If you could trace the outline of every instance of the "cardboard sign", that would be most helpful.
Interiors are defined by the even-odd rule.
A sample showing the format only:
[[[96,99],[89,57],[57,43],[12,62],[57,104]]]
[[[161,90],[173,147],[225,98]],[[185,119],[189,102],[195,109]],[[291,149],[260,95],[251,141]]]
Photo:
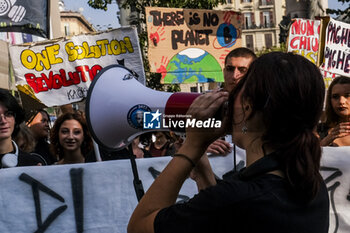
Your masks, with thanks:
[[[350,25],[333,19],[330,20],[326,29],[325,38],[324,58],[323,63],[321,66],[322,69],[327,71],[333,73],[345,76],[350,77]]]
[[[10,54],[16,79],[17,88],[27,94],[39,100],[47,106],[51,106],[62,105],[79,101],[86,97],[88,88],[96,74],[103,68],[109,65],[116,64],[124,65],[138,74],[138,79],[142,84],[146,83],[137,34],[135,28],[126,27],[104,32],[97,34],[87,34],[75,36],[70,39],[64,38],[36,43],[10,46]]]
[[[149,55],[150,71],[162,74],[161,83],[173,84],[178,83],[224,82],[222,71],[226,55],[233,49],[241,46],[241,30],[243,21],[240,13],[229,11],[223,11],[188,9],[165,8],[146,7],[146,12],[149,47]]]
[[[291,25],[289,30],[289,34],[288,38],[289,38],[287,46],[288,46],[288,52],[292,52],[300,55],[306,58],[315,64],[316,64],[318,56],[319,44],[320,27],[321,21],[319,20],[312,20],[296,18]]]
[[[334,74],[336,73],[331,73],[327,71],[322,69],[323,68],[320,68],[321,74],[322,74],[326,89],[326,91],[329,87],[331,83],[335,78],[339,76],[339,75]]]
[[[0,232],[14,232],[18,233],[37,232],[59,233],[63,232],[112,233],[125,233],[129,219],[138,202],[134,190],[131,164],[129,160],[112,161],[84,164],[23,167],[4,169],[0,169],[0,203],[2,210],[0,214]],[[321,172],[329,190],[330,204],[330,227],[329,232],[342,233],[348,232],[350,228],[350,147],[324,147],[323,152]],[[167,156],[163,157],[140,159],[136,159],[139,177],[142,181],[145,192],[172,158]],[[225,157],[218,156],[210,157],[210,162],[215,173],[219,178],[228,171],[232,170],[233,164],[233,156],[231,154]],[[177,202],[187,201],[197,193],[197,187],[194,181],[187,179],[178,195]],[[245,159],[245,151],[237,148],[237,163],[242,164]]]

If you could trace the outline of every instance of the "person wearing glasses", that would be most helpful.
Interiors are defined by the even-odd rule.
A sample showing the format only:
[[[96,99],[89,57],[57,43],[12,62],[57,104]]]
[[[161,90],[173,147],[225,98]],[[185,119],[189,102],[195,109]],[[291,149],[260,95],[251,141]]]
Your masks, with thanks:
[[[224,75],[224,91],[231,92],[237,84],[242,78],[246,73],[250,65],[257,57],[254,52],[247,48],[241,47],[233,50],[228,53],[225,59],[225,66],[223,71]],[[220,155],[226,155],[231,152],[232,147],[230,143],[221,138],[215,141],[208,147],[207,152],[208,153]]]
[[[40,156],[33,154],[26,153],[19,149],[17,145],[13,140],[19,131],[20,127],[19,126],[24,120],[24,111],[18,103],[16,99],[10,94],[8,90],[0,89],[0,162],[1,168],[5,168],[23,166],[46,165],[46,161]]]

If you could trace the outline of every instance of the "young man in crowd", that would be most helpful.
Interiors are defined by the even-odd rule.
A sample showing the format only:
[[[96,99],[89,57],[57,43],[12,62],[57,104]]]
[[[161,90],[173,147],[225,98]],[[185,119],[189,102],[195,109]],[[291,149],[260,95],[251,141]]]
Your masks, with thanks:
[[[225,61],[225,66],[223,71],[224,73],[224,91],[231,92],[237,84],[246,73],[250,65],[257,57],[252,51],[244,47],[240,47],[233,50],[226,56]],[[225,155],[231,152],[232,145],[228,142],[223,139],[218,139],[209,146],[206,153],[209,153]]]

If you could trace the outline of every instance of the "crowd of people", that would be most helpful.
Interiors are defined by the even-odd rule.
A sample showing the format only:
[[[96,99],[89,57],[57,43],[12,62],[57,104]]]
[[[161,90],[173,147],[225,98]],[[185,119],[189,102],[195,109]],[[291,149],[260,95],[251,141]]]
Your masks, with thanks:
[[[96,162],[96,158],[92,139],[83,112],[74,110],[61,114],[50,129],[50,115],[44,109],[34,110],[27,114],[8,90],[0,90],[0,114],[2,114],[0,125],[0,149],[1,167],[4,168],[17,166],[74,164],[75,163]],[[163,131],[144,134],[135,138],[132,143],[132,147],[133,151],[130,153],[127,146],[124,150],[115,151],[107,149],[102,146],[99,147],[100,153],[103,160],[127,159],[131,156],[135,156],[135,158],[144,158],[164,156],[170,156],[174,154],[181,139],[172,132],[167,132]]]
[[[41,165],[47,165],[86,162],[96,162],[95,152],[93,150],[92,141],[83,112],[79,111],[62,114],[56,121],[51,130],[50,127],[50,115],[44,109],[34,110],[24,116],[30,116],[25,119],[22,115],[25,114],[19,105],[15,107],[22,113],[16,113],[16,126],[11,136],[12,142],[17,144],[20,151],[28,153],[41,159]],[[350,98],[350,78],[341,76],[334,79],[327,91],[325,105],[325,110],[319,121],[316,133],[319,137],[321,146],[350,146],[350,108],[349,104]],[[144,158],[164,156],[171,156],[176,153],[183,143],[183,138],[173,132],[161,131],[156,132],[146,133],[135,138],[132,143],[132,153],[130,153],[128,148],[118,151],[112,151],[100,146],[100,152],[102,160],[126,159],[132,154],[136,158]],[[238,83],[246,74],[250,66],[258,57],[250,50],[246,48],[236,48],[229,53],[225,59],[223,91],[232,92],[236,87]],[[223,137],[219,137],[206,148],[208,153],[226,155],[232,151],[232,143],[227,141]],[[15,99],[3,90],[2,93],[4,100],[15,102]],[[8,117],[3,117],[1,121],[7,121]],[[3,105],[6,109],[10,108]]]
[[[335,78],[329,87],[326,96],[323,79],[317,67],[306,59],[298,55],[278,52],[268,53],[258,58],[247,48],[238,48],[228,54],[225,61],[223,90],[216,90],[202,95],[193,102],[188,112],[193,118],[205,120],[214,116],[216,112],[224,103],[228,103],[228,108],[223,117],[223,126],[219,129],[201,129],[186,128],[186,139],[173,132],[162,131],[145,133],[136,137],[130,146],[118,151],[112,151],[100,146],[99,148],[102,160],[128,159],[131,155],[137,158],[146,158],[164,156],[174,157],[149,189],[138,205],[129,222],[128,232],[201,232],[229,232],[233,228],[239,228],[238,232],[283,232],[327,232],[328,224],[329,204],[327,190],[319,172],[321,155],[321,146],[350,146],[350,78],[342,76]],[[1,167],[57,165],[64,164],[95,162],[96,158],[92,140],[83,112],[77,111],[65,113],[59,116],[50,130],[50,115],[43,109],[33,111],[27,119],[22,108],[14,97],[6,90],[0,90],[0,155]],[[246,168],[222,180],[217,180],[212,171],[207,155],[211,153],[225,155],[232,151],[232,143],[246,150]],[[200,192],[187,203],[175,204],[176,197],[184,181],[190,176],[196,183]],[[233,135],[231,142],[225,140],[225,134]],[[235,219],[241,224],[233,226],[234,222],[229,219]],[[248,224],[251,218],[256,220],[254,224]],[[318,224],[300,224],[305,221]]]

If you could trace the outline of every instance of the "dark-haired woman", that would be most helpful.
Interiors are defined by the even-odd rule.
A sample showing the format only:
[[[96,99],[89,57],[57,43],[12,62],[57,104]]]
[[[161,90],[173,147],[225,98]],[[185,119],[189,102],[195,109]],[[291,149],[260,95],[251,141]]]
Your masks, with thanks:
[[[0,89],[0,168],[6,168],[20,166],[46,165],[46,161],[39,155],[34,155],[23,152],[17,145],[13,139],[19,131],[19,126],[24,120],[24,111],[20,106],[15,98],[10,94],[8,90]]]
[[[306,59],[298,55],[276,52],[261,56],[253,62],[247,73],[230,94],[218,91],[200,96],[192,104],[187,114],[198,120],[205,120],[213,117],[223,103],[228,100],[229,109],[225,121],[225,127],[218,129],[188,128],[184,144],[151,186],[138,204],[130,220],[128,227],[128,233],[151,232],[182,233],[225,232],[312,233],[327,233],[329,224],[329,204],[327,188],[319,172],[321,155],[320,143],[314,131],[321,114],[325,88],[322,77],[317,67]],[[246,150],[247,167],[235,177],[217,183],[210,169],[203,169],[204,152],[211,143],[227,131],[232,132],[233,142]],[[197,178],[201,183],[201,191],[186,203],[175,204],[180,188],[194,167],[197,171]]]
[[[48,164],[49,165],[53,164],[57,161],[55,157],[51,154],[49,147],[48,139],[50,130],[49,125],[50,121],[50,117],[48,113],[48,112],[43,109],[39,109],[41,110],[36,110],[32,115],[27,122],[27,124],[31,131],[35,139],[35,147],[33,151],[31,152],[39,154],[44,157]]]
[[[350,77],[341,76],[334,79],[330,85],[327,92],[326,101],[326,107],[325,114],[326,118],[325,122],[320,124],[319,129],[319,134],[321,138],[321,146],[350,146]]]
[[[54,125],[51,131],[50,143],[52,154],[55,154],[58,158],[57,164],[63,164],[84,163],[87,155],[92,149],[92,140],[90,135],[88,129],[85,119],[81,114],[77,113],[71,113],[69,112],[62,115],[56,120]]]

